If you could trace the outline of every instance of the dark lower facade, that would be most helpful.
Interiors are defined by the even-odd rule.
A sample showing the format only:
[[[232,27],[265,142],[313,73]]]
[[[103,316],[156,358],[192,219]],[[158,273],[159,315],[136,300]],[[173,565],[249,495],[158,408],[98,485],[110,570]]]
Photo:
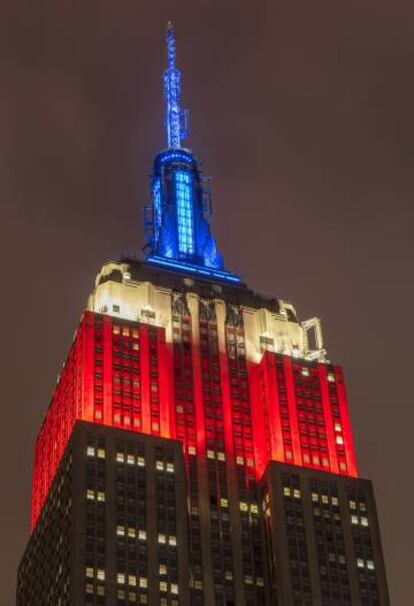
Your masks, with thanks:
[[[171,606],[188,605],[190,580],[188,553],[185,471],[181,444],[175,441],[100,426],[79,421],[74,428],[38,523],[30,539],[19,569],[17,592],[17,606],[66,606],[148,604]]]
[[[182,444],[177,441],[79,421],[74,428],[36,527],[30,539],[19,569],[16,606],[127,606],[133,604],[147,604],[151,606],[189,606],[195,604],[210,606],[237,606],[251,603],[264,606],[389,606],[389,601],[374,498],[371,482],[274,462],[269,464],[261,481],[250,489],[257,495],[257,504],[234,497],[237,472],[227,468],[226,483],[229,487],[225,497],[215,494],[215,477],[207,457],[203,466],[203,479],[191,486],[192,478],[185,470],[193,462],[184,456]],[[201,534],[205,539],[201,544],[202,554],[214,546],[209,558],[210,576],[205,559],[191,555],[191,535]],[[262,576],[249,572],[243,564],[249,549],[262,567]],[[197,507],[189,496],[197,491]],[[201,576],[208,580],[203,583],[196,580]]]
[[[264,520],[267,538],[267,557],[270,581],[269,594],[270,604],[281,606],[305,605],[336,606],[386,606],[390,604],[386,580],[384,562],[372,485],[368,480],[347,477],[271,462],[266,471],[262,482]]]

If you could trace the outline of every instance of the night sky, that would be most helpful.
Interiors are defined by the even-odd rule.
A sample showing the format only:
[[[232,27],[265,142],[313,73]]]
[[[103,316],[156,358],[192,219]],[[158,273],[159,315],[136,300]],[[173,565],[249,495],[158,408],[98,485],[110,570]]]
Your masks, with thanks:
[[[161,74],[165,67],[164,26],[170,17],[175,23],[184,88],[184,105],[190,109],[191,146],[213,179],[214,230],[229,270],[240,271],[254,290],[293,301],[301,319],[321,316],[330,359],[345,367],[360,474],[374,481],[393,606],[409,606],[412,583],[413,541],[413,332],[414,118],[414,3],[380,0],[179,0],[60,0],[2,0],[0,18],[0,94],[1,318],[1,501],[0,606],[14,606],[15,575],[28,535],[33,442],[95,277],[102,263],[143,245],[142,206],[149,201],[149,175],[154,154],[163,147]]]

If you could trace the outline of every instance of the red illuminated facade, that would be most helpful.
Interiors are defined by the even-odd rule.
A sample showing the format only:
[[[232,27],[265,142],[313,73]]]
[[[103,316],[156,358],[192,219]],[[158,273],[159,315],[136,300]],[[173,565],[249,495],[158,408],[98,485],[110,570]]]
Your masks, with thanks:
[[[357,472],[343,375],[341,367],[301,361],[285,355],[265,352],[259,364],[246,363],[243,328],[227,325],[225,331],[227,355],[219,355],[216,321],[199,319],[200,338],[194,344],[191,319],[185,315],[177,315],[174,321],[174,338],[172,344],[166,344],[164,328],[144,323],[132,322],[87,311],[83,315],[65,365],[37,439],[35,449],[32,500],[32,528],[34,528],[55,473],[76,420],[82,420],[182,441],[185,451],[205,457],[209,450],[231,458],[244,469],[247,477],[259,479],[271,460],[357,477]]]

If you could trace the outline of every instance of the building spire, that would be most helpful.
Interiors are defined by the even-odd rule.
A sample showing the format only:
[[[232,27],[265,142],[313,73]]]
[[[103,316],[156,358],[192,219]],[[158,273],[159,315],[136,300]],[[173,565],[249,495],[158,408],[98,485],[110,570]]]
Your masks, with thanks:
[[[168,67],[163,76],[165,107],[165,122],[166,142],[168,148],[181,148],[181,141],[188,136],[187,128],[188,122],[188,110],[181,110],[180,96],[181,98],[181,72],[176,66],[176,43],[174,29],[172,23],[168,21],[166,31],[166,37],[168,57]]]

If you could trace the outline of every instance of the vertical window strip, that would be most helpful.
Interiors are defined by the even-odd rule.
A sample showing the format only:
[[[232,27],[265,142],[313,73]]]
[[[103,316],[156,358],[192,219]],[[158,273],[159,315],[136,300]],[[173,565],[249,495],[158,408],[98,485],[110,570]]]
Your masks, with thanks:
[[[194,254],[193,218],[192,198],[191,177],[189,173],[184,171],[175,171],[175,179],[177,203],[178,244],[179,252],[186,254]]]

